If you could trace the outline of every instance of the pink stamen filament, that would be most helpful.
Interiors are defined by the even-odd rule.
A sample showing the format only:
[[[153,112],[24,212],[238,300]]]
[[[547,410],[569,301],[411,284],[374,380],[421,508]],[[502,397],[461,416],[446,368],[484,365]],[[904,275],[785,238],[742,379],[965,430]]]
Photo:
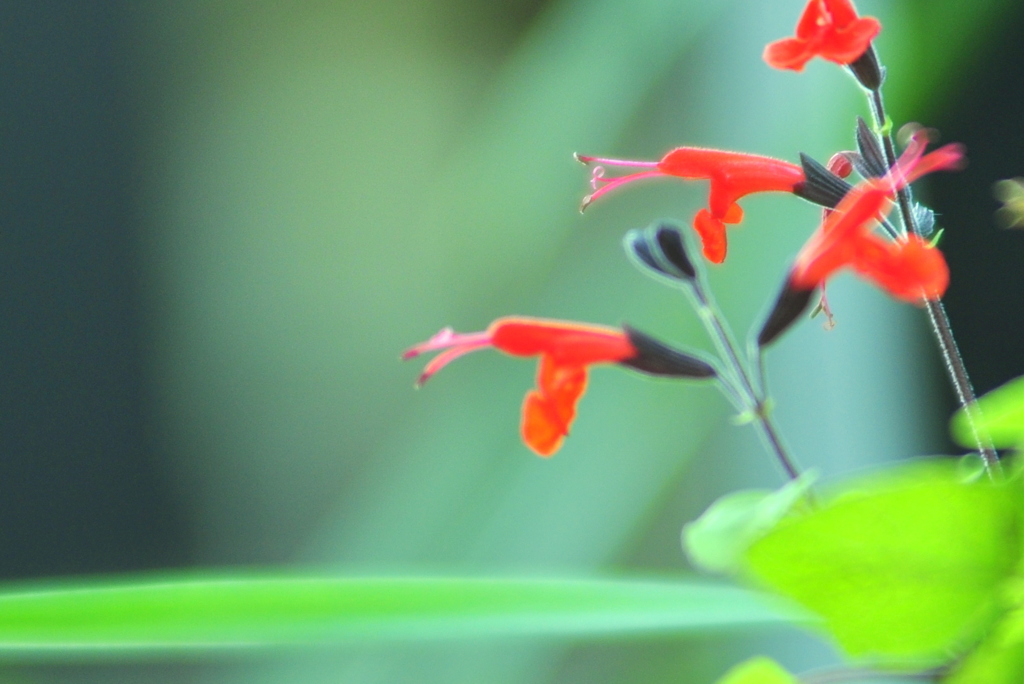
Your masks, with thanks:
[[[481,348],[491,345],[493,337],[492,333],[488,331],[476,333],[461,334],[455,333],[452,328],[448,327],[443,329],[426,341],[409,349],[402,354],[402,360],[408,360],[426,352],[447,349],[432,360],[427,364],[415,385],[420,386],[434,374],[453,360],[463,355]]]
[[[414,346],[404,352],[401,356],[402,360],[408,360],[424,353],[467,343],[471,344],[481,339],[490,340],[490,334],[486,332],[461,334],[457,333],[450,327],[445,327],[425,342]]]
[[[593,193],[584,198],[583,205],[583,209],[602,195],[624,184],[645,178],[661,176],[666,175],[659,171],[648,171],[628,175],[611,179],[606,179],[596,176],[592,179],[592,183],[596,189]],[[597,182],[604,183],[600,188],[596,188]]]
[[[587,156],[576,154],[575,156],[577,160],[584,164],[595,163],[606,164],[611,166],[630,167],[636,167],[653,168],[657,166],[660,162],[652,162],[628,160],[624,160]]]
[[[452,361],[462,356],[486,347],[491,344],[490,337],[487,336],[482,339],[477,339],[461,343],[456,347],[446,350],[428,362],[416,383],[417,387],[421,386],[431,377]],[[482,337],[486,335],[485,333],[479,333]]]
[[[894,192],[905,187],[922,174],[918,174],[911,177],[918,163],[922,158],[928,143],[928,136],[920,130],[913,133],[904,151],[883,179],[890,184]]]

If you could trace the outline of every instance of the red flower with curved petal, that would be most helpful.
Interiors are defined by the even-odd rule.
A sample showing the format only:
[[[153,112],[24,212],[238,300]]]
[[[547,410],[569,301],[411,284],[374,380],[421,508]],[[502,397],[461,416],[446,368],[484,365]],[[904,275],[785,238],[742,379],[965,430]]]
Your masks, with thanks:
[[[723,262],[727,253],[726,224],[738,224],[742,221],[743,211],[736,201],[751,193],[777,191],[791,192],[806,179],[801,166],[770,157],[702,148],[680,147],[669,152],[658,162],[620,160],[576,155],[582,163],[597,163],[592,176],[593,193],[585,197],[581,205],[581,211],[602,195],[624,184],[645,178],[672,176],[689,180],[710,180],[709,208],[702,209],[695,215],[693,225],[701,239],[704,257],[713,263]],[[650,170],[613,178],[605,178],[603,165],[646,168]]]
[[[451,361],[467,353],[487,347],[492,347],[514,356],[540,356],[536,387],[526,395],[523,406],[521,429],[523,442],[539,455],[549,457],[558,451],[576,416],[576,407],[587,386],[588,367],[595,364],[627,361],[637,356],[638,352],[624,331],[619,329],[560,321],[514,317],[497,319],[482,333],[458,334],[448,327],[430,339],[407,350],[401,358],[408,359],[430,351],[445,350],[426,365],[417,383],[422,384]]]
[[[809,60],[816,56],[841,65],[848,65],[861,57],[881,30],[881,24],[873,17],[858,17],[851,0],[810,0],[797,24],[795,37],[778,40],[768,45],[763,54],[764,60],[774,68],[801,71]]]
[[[948,285],[949,277],[948,267],[940,251],[916,235],[906,236],[893,243],[872,232],[877,222],[888,214],[897,191],[925,174],[939,170],[960,168],[963,161],[963,148],[958,145],[947,145],[927,155],[922,154],[928,141],[923,133],[918,133],[896,164],[885,177],[868,179],[857,184],[825,219],[821,227],[804,246],[796,260],[789,279],[794,287],[805,290],[820,286],[840,269],[847,267],[874,283],[896,298],[914,303],[941,297]]]

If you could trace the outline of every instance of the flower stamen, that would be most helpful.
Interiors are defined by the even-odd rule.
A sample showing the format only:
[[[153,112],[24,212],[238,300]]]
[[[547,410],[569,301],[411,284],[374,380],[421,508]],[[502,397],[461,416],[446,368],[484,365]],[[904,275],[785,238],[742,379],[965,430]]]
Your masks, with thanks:
[[[576,160],[586,165],[593,163],[604,164],[611,166],[632,167],[637,167],[654,168],[658,166],[659,162],[653,162],[629,160],[624,160],[609,158],[605,158],[581,155],[575,152],[574,156]]]
[[[454,360],[466,354],[486,347],[492,344],[493,334],[487,331],[478,333],[458,334],[450,327],[446,327],[426,341],[408,349],[401,356],[402,360],[412,359],[424,353],[444,349],[445,351],[429,361],[415,383],[415,387],[420,387],[436,373]]]
[[[583,198],[580,207],[580,213],[584,212],[591,203],[608,192],[627,183],[645,178],[656,177],[664,177],[665,174],[658,170],[641,172],[613,178],[603,178],[604,167],[599,166],[594,169],[591,180],[591,185],[595,191]]]

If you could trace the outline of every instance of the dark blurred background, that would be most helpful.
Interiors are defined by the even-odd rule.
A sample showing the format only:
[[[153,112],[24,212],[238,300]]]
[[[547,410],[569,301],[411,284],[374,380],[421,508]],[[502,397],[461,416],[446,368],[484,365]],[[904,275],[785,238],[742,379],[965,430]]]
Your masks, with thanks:
[[[637,2],[422,0],[405,3],[144,2],[0,2],[0,576],[16,579],[198,566],[310,563],[354,570],[685,573],[678,528],[722,491],[778,481],[750,434],[729,424],[728,405],[710,391],[597,373],[565,451],[549,463],[536,460],[516,440],[518,405],[534,371],[530,364],[498,357],[462,361],[418,394],[409,389],[418,369],[397,364],[398,351],[449,323],[469,331],[507,312],[636,325],[693,346],[708,346],[686,306],[629,270],[617,249],[623,230],[669,214],[686,220],[702,203],[705,189],[653,184],[575,215],[587,179],[572,151],[651,159],[677,144],[733,147],[793,159],[801,149],[821,159],[852,143],[853,115],[866,112],[852,83],[830,65],[813,63],[802,76],[772,72],[757,59],[766,41],[790,34],[803,2]],[[992,183],[1024,174],[1024,6],[1010,1],[862,0],[860,10],[884,19],[879,49],[891,72],[886,91],[896,123],[916,119],[969,148],[968,170],[935,178],[919,191],[938,212],[953,280],[945,303],[979,394],[1024,373],[1024,235],[995,227]],[[886,459],[954,450],[943,430],[954,405],[918,310],[897,306],[849,276],[829,287],[840,325],[830,336],[807,322],[770,359],[780,418],[800,459],[832,476]],[[592,647],[572,644],[383,649],[260,664],[266,681],[705,681],[748,647],[711,639]],[[815,209],[753,197],[727,265],[711,277],[741,336],[775,288],[783,268],[814,225]],[[30,681],[253,681],[254,673],[240,663],[24,670]],[[827,658],[827,652],[786,640],[765,642],[796,663]]]
[[[136,16],[129,3],[108,2],[0,3],[0,85],[4,112],[0,118],[0,223],[3,326],[0,335],[3,362],[0,368],[0,547],[4,550],[0,573],[9,578],[101,572],[186,564],[192,556],[181,497],[171,489],[154,442],[152,377],[147,374],[150,331],[144,293],[148,277],[142,252],[143,126],[147,103],[141,89]]]

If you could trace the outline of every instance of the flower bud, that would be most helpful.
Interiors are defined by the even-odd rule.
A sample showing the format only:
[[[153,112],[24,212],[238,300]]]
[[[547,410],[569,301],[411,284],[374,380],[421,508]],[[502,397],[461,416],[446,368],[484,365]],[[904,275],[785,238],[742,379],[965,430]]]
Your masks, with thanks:
[[[624,245],[627,253],[636,260],[641,268],[678,281],[690,281],[696,278],[696,271],[686,252],[685,240],[680,229],[669,222],[658,222],[645,229],[634,229],[629,231],[624,238]]]
[[[787,278],[781,291],[778,296],[757,337],[757,343],[760,349],[768,346],[784,332],[806,311],[817,288],[802,289],[794,286],[791,280]]]

